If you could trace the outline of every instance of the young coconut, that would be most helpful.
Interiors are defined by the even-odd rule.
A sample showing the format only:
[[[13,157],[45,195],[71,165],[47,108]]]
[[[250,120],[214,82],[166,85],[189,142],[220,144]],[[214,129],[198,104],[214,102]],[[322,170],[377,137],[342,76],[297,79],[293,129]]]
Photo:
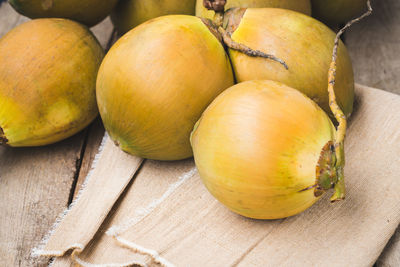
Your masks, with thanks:
[[[310,0],[226,0],[225,11],[231,8],[237,7],[248,8],[264,8],[262,7],[279,8],[288,9],[303,13],[307,15],[311,15],[311,5]],[[204,18],[213,19],[215,12],[204,7],[203,2],[205,0],[196,0],[196,16]]]
[[[336,177],[334,145],[335,129],[327,114],[314,102],[298,91],[278,82],[270,81],[246,81],[238,84],[228,89],[215,99],[203,114],[194,129],[191,138],[196,166],[205,185],[212,195],[233,211],[247,217],[262,219],[274,219],[287,217],[301,212],[317,201],[327,181],[318,187],[318,191],[311,190],[316,182],[316,167],[319,162],[330,187],[330,180]]]
[[[16,11],[21,14],[30,18],[48,18],[52,17],[59,18],[66,18],[78,21],[87,25],[88,26],[92,26],[98,23],[111,13],[111,12],[118,0],[39,0],[9,0],[9,2]]]
[[[366,0],[311,0],[312,5],[313,17],[317,18],[323,22],[333,26],[343,23],[359,15],[365,11],[366,4]]]
[[[15,28],[0,39],[0,143],[12,146],[36,146],[50,144],[66,138],[78,132],[88,125],[97,115],[97,109],[95,95],[95,85],[97,72],[104,54],[103,49],[89,30],[80,24],[66,19],[36,19],[23,24]]]
[[[138,25],[148,20],[161,16],[166,15],[179,14],[194,15],[195,11],[195,0],[132,0],[120,0],[111,15],[111,19],[119,34],[124,34]]]
[[[329,68],[331,52],[335,35],[329,28],[322,23],[308,16],[290,10],[270,8],[251,8],[247,9],[234,9],[226,13],[224,17],[224,25],[228,35],[234,41],[262,51],[271,52],[286,63],[289,69],[287,70],[277,63],[267,59],[250,57],[229,48],[229,52],[237,82],[261,79],[279,81],[302,92],[319,104],[321,108],[333,116],[329,108],[328,94],[326,90],[326,74]],[[340,42],[337,62],[338,68],[335,90],[339,105],[343,110],[346,116],[350,115],[353,109],[354,85],[353,71],[351,61],[344,44]]]
[[[346,129],[346,119],[336,100],[334,88],[336,79],[337,56],[340,34],[356,20],[351,22],[337,34],[334,44],[332,61],[330,65],[328,81],[329,105],[339,125],[336,133],[333,125],[326,113],[313,101],[298,91],[278,82],[270,81],[249,81],[240,83],[226,90],[211,103],[195,126],[191,136],[195,162],[203,182],[212,195],[233,211],[244,216],[259,219],[274,219],[283,218],[297,214],[308,208],[320,198],[322,194],[331,188],[335,189],[331,202],[345,198],[344,171],[344,140]],[[369,11],[360,18],[369,15],[371,10],[369,5]]]
[[[189,138],[191,130],[203,111],[216,96],[234,83],[233,75],[230,63],[223,46],[200,18],[186,15],[171,15],[154,19],[138,26],[119,39],[107,54],[100,68],[97,80],[97,100],[100,113],[106,129],[114,141],[123,150],[131,154],[146,158],[162,160],[176,160],[191,157],[192,153]]]

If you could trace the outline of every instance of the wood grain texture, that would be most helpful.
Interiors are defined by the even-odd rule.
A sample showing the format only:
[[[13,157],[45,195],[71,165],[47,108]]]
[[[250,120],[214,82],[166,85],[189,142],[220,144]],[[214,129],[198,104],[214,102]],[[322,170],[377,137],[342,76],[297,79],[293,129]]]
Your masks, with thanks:
[[[31,251],[38,244],[54,222],[55,218],[66,208],[76,170],[76,163],[78,163],[83,137],[81,133],[69,139],[51,146],[36,148],[12,148],[0,147],[0,266],[32,266],[30,257]]]
[[[356,82],[366,85],[400,94],[400,80],[398,75],[400,71],[400,1],[396,0],[378,0],[373,2],[374,11],[372,16],[353,26],[346,35],[346,43],[353,62]]]
[[[34,263],[30,256],[32,248],[38,245],[57,217],[67,206],[80,165],[83,145],[87,132],[85,131],[57,144],[38,148],[14,148],[0,147],[0,266],[46,266],[48,261]],[[7,2],[1,2],[0,7],[0,37],[16,26],[30,19],[16,13]],[[107,19],[101,24],[92,28],[101,43],[105,48],[110,37],[112,29],[111,21]],[[91,146],[95,146],[95,141],[87,142]]]

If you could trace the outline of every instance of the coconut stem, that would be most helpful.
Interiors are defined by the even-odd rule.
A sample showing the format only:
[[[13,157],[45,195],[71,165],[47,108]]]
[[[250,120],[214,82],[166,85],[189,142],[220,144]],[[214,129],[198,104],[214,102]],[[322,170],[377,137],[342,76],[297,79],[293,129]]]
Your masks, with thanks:
[[[288,67],[286,63],[282,60],[273,55],[267,54],[261,51],[252,49],[243,44],[235,42],[231,37],[226,30],[219,26],[218,30],[221,35],[226,46],[227,46],[232,49],[253,57],[260,57],[272,60],[277,62],[281,64],[285,67],[286,70],[288,70]]]
[[[206,9],[215,11],[217,14],[217,12],[221,12],[223,13],[225,9],[226,0],[203,0],[203,5]]]
[[[335,191],[330,200],[333,201],[344,199],[345,194],[344,173],[343,169],[345,164],[344,147],[344,141],[346,133],[347,123],[346,117],[337,102],[336,97],[334,90],[336,74],[337,64],[337,54],[340,38],[345,31],[352,25],[358,22],[372,13],[372,9],[371,5],[370,0],[367,0],[367,4],[368,10],[363,14],[359,17],[350,21],[338,32],[335,39],[332,57],[332,61],[330,65],[328,76],[328,83],[329,103],[331,110],[335,117],[338,123],[337,131],[335,141],[335,148],[337,161],[336,163],[337,177],[337,181],[334,187]]]
[[[254,50],[246,45],[235,42],[231,37],[231,35],[224,29],[223,24],[225,12],[225,8],[226,0],[203,0],[203,6],[209,10],[214,10],[215,14],[213,21],[214,24],[218,27],[218,31],[222,38],[224,44],[231,49],[238,51],[252,57],[259,57],[264,58],[275,61],[279,63],[284,66],[287,71],[288,69],[287,64],[282,60],[273,55],[267,54],[263,52],[258,50]]]
[[[225,9],[226,0],[203,0],[203,5],[206,9],[214,11],[215,13],[213,21],[215,25],[219,26],[218,27],[222,26],[223,22],[224,15]]]

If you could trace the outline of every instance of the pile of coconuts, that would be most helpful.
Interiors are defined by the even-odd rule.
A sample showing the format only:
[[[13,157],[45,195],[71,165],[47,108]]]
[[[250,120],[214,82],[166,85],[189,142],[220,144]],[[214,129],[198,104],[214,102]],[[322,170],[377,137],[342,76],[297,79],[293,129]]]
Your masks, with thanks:
[[[353,113],[354,85],[352,64],[345,46],[339,38],[343,30],[372,11],[369,0],[346,1],[320,0],[112,0],[8,0],[16,11],[34,19],[13,29],[0,39],[0,144],[14,147],[47,145],[69,137],[86,127],[99,113],[106,129],[114,143],[127,153],[144,158],[169,161],[185,159],[193,156],[201,178],[209,192],[232,211],[247,217],[261,219],[278,219],[298,214],[312,205],[329,189],[335,188],[331,201],[343,199],[345,195],[343,171],[344,163],[343,143],[346,130],[346,119]],[[95,25],[110,14],[120,37],[106,54],[95,37],[87,27]],[[337,35],[327,26],[342,24],[364,12],[368,6],[368,11],[347,25]]]

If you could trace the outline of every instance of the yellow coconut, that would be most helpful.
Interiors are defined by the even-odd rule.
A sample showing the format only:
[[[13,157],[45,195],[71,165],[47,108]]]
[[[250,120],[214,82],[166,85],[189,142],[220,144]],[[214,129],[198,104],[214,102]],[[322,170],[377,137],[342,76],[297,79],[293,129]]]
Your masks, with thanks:
[[[111,13],[111,12],[118,0],[9,0],[9,3],[13,6],[16,11],[25,16],[32,18],[49,18],[53,17],[60,18],[66,18],[78,21],[87,25],[92,26],[98,23]]]
[[[367,0],[312,0],[312,10],[313,16],[322,21],[330,25],[336,25],[341,23],[345,23],[350,20],[362,14],[367,8]]]
[[[195,0],[120,0],[117,5],[111,16],[113,23],[120,34],[125,33],[131,29],[144,22],[153,18],[165,15],[179,14],[194,15],[195,11]]]
[[[298,91],[280,83],[271,81],[248,81],[236,85],[226,90],[212,102],[194,128],[191,138],[195,162],[202,180],[210,193],[231,210],[246,217],[261,219],[279,219],[297,214],[308,208],[317,201],[324,191],[331,187],[331,183],[334,179],[335,154],[331,145],[335,135],[335,129],[326,113],[314,102]]]
[[[84,128],[97,116],[97,111],[95,95],[95,85],[97,72],[103,57],[103,51],[99,43],[87,28],[78,23],[64,19],[36,19],[23,24],[15,28],[0,39],[0,143],[5,143],[10,146],[36,146],[49,144],[71,136]]]
[[[310,0],[226,0],[225,10],[236,7],[249,8],[262,8],[266,7],[275,8],[281,8],[288,9],[300,12],[311,16],[311,5]],[[196,5],[196,16],[206,18],[213,19],[214,15],[215,15],[214,11],[207,10],[203,5],[203,0],[197,0]]]
[[[225,16],[226,20],[233,21],[234,25],[230,25],[229,29],[232,39],[237,42],[273,55],[285,61],[289,68],[287,71],[281,64],[274,61],[262,58],[250,57],[240,52],[229,50],[233,68],[238,82],[259,79],[276,80],[301,91],[316,102],[329,114],[331,113],[328,103],[327,80],[327,75],[332,56],[332,51],[334,43],[335,33],[322,23],[308,16],[290,10],[266,8],[237,9]],[[336,82],[335,91],[340,107],[348,117],[352,111],[354,94],[354,80],[351,60],[344,44],[340,42],[338,53]]]
[[[192,156],[192,152],[189,140],[190,133],[195,123],[209,103],[220,93],[233,84],[233,75],[229,60],[221,43],[210,31],[200,18],[186,15],[171,15],[157,18],[142,24],[121,37],[107,54],[100,68],[97,80],[97,100],[100,113],[106,129],[112,138],[124,151],[141,157],[162,160],[173,160],[182,159]]]

